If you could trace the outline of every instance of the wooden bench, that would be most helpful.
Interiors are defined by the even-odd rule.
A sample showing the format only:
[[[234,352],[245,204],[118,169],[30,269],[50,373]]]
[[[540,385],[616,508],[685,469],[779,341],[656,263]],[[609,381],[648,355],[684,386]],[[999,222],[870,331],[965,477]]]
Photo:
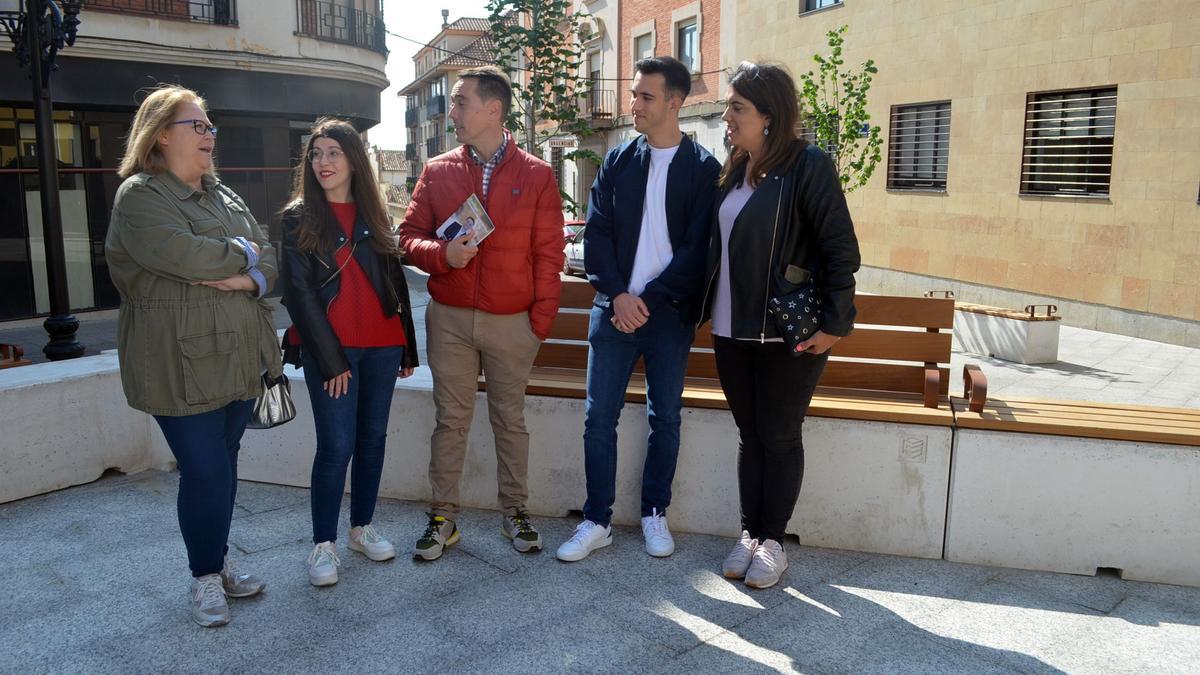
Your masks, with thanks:
[[[24,350],[19,346],[14,344],[0,344],[0,369],[31,365],[32,361],[23,358],[24,354]]]
[[[945,554],[950,561],[1092,575],[1100,568],[1118,569],[1123,578],[1200,586],[1200,410],[1013,397],[987,400],[974,411],[964,399],[954,398],[956,430]]]
[[[857,318],[855,331],[835,345],[808,414],[819,417],[951,426],[954,420],[948,396],[954,305],[953,299],[860,295],[856,297]],[[579,398],[586,396],[587,331],[595,290],[585,281],[564,280],[559,312],[550,336],[538,353],[527,391],[532,394]],[[727,409],[718,378],[708,323],[698,329],[688,362],[684,396],[684,406]],[[645,402],[644,367],[640,359],[627,390],[628,402]],[[986,395],[986,378],[976,372],[977,399]]]
[[[956,314],[954,337],[964,352],[1026,364],[1041,364],[1058,362],[1058,355],[1061,317],[1054,314],[1058,308],[1054,305],[1028,305],[1021,311],[959,301],[955,306]]]
[[[836,344],[804,424],[805,480],[799,504],[786,530],[808,545],[930,558],[942,558],[954,417],[948,394],[954,300],[861,295],[856,298],[858,317],[854,333]],[[581,507],[584,488],[582,438],[588,349],[587,328],[595,291],[584,281],[564,280],[560,311],[549,338],[540,348],[527,390],[526,420],[532,439],[529,462],[532,511],[559,514]],[[672,529],[735,536],[739,533],[736,464],[738,435],[718,380],[709,327],[700,327],[687,364],[679,452],[671,509]],[[642,410],[627,410],[619,422],[618,498],[614,506],[614,522],[635,525],[648,426]],[[631,406],[645,401],[645,379],[639,362],[625,393]],[[486,372],[479,386],[486,387]]]

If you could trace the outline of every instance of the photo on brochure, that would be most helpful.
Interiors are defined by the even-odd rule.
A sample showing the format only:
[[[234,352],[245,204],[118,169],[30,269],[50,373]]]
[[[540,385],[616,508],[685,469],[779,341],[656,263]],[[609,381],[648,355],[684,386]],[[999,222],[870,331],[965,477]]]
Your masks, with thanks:
[[[470,245],[477,246],[494,230],[494,225],[477,196],[473,193],[436,231],[437,236],[443,240],[449,241],[471,234]]]

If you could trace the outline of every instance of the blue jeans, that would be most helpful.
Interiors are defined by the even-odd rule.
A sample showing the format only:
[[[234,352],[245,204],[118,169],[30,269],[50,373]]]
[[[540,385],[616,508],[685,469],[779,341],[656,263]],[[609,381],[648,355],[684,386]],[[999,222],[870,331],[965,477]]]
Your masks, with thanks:
[[[586,407],[584,430],[585,470],[588,493],[583,513],[587,519],[602,525],[609,525],[616,491],[617,441],[616,429],[631,374],[639,357],[644,358],[647,388],[647,415],[650,429],[642,480],[641,514],[648,517],[654,509],[663,513],[671,501],[671,488],[678,454],[681,401],[688,355],[694,336],[694,327],[684,323],[675,308],[664,305],[652,312],[646,324],[631,334],[621,332],[611,324],[612,308],[593,307],[590,316]]]
[[[324,381],[315,360],[306,352],[303,359],[303,371],[311,402],[317,437],[317,448],[311,475],[311,507],[314,543],[336,540],[340,506],[345,487],[347,470],[352,460],[350,527],[371,524],[383,467],[389,414],[398,372],[402,362],[404,347],[345,348],[344,353],[350,365],[351,376],[347,392],[335,400],[323,388]]]
[[[177,514],[193,576],[197,577],[220,572],[223,567],[237,487],[237,464],[241,437],[253,412],[254,400],[233,402],[219,409],[205,413],[181,416],[154,416],[176,460],[180,475],[177,502]]]

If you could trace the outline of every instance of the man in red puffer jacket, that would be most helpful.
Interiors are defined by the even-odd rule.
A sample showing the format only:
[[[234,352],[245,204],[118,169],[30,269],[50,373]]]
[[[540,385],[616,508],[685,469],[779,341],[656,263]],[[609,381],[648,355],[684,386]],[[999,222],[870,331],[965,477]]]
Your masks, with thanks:
[[[522,553],[542,549],[542,540],[526,514],[529,437],[524,425],[524,395],[533,361],[557,314],[564,254],[562,240],[563,215],[560,195],[550,165],[520,149],[502,125],[512,106],[512,88],[504,72],[492,65],[461,71],[451,94],[450,118],[461,147],[429,161],[415,188],[399,234],[408,262],[429,273],[428,289],[432,299],[425,313],[429,366],[433,374],[436,427],[431,440],[430,478],[432,497],[428,526],[414,548],[415,559],[434,560],[461,538],[455,523],[459,509],[459,490],[481,363],[486,376],[488,404],[497,454],[502,531]],[[437,230],[473,193],[481,200],[496,229],[476,247],[469,244],[471,233],[448,242],[437,237]]]

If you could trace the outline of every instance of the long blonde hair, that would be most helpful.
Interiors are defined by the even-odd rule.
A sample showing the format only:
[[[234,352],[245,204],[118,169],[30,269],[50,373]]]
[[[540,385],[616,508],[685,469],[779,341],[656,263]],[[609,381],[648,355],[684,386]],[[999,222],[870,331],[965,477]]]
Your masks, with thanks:
[[[166,160],[158,145],[158,138],[172,122],[179,107],[187,103],[194,103],[207,113],[206,101],[194,91],[177,85],[163,85],[153,90],[142,102],[132,123],[118,173],[122,179],[142,172],[157,174],[167,171]],[[210,168],[209,173],[215,175],[215,168]]]

